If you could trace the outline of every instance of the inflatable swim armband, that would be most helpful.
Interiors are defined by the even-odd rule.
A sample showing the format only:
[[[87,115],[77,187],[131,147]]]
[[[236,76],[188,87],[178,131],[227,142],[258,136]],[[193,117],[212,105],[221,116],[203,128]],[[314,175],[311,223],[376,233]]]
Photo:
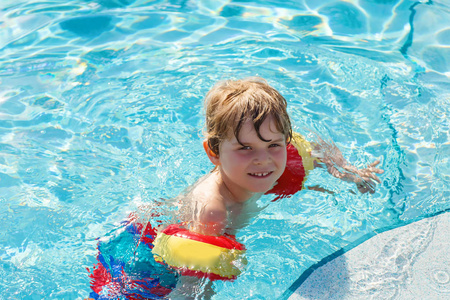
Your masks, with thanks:
[[[153,254],[156,260],[160,260],[173,267],[180,270],[182,275],[200,277],[198,278],[206,277],[212,280],[234,280],[241,272],[239,267],[246,265],[247,261],[243,256],[245,252],[245,247],[234,239],[232,235],[216,236],[209,236],[196,233],[181,227],[180,224],[169,225],[165,230],[158,234],[154,242]]]
[[[314,169],[314,161],[318,160],[312,157],[311,154],[312,147],[310,143],[303,138],[300,134],[293,132],[292,140],[287,146],[287,161],[285,170],[278,180],[276,185],[265,194],[274,194],[279,195],[273,201],[290,196],[301,190],[303,188],[303,184],[310,170]]]

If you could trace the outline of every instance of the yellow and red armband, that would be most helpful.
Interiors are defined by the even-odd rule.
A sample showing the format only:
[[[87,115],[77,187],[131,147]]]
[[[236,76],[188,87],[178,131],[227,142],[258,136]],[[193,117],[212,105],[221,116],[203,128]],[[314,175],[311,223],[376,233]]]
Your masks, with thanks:
[[[245,250],[244,245],[236,241],[234,237],[230,235],[218,236],[209,236],[196,233],[184,228],[178,224],[169,226],[157,235],[152,252],[155,255],[155,259],[164,262],[170,266],[180,270],[182,275],[189,276],[195,276],[201,278],[206,277],[212,280],[233,280],[241,273],[241,269],[247,262],[244,256]]]
[[[311,157],[312,145],[299,134],[294,132],[291,141],[287,146],[287,161],[285,171],[278,180],[275,186],[265,194],[276,194],[277,196],[273,201],[277,200],[281,198],[288,197],[303,189],[303,184],[310,170],[314,169],[314,161],[318,159]]]

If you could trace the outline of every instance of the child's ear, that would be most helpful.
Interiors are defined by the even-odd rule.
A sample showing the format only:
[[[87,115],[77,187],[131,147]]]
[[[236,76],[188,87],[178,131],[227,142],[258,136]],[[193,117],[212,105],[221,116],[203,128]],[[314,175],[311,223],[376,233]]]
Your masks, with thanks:
[[[220,165],[220,163],[219,156],[212,151],[209,146],[207,140],[204,140],[203,142],[203,146],[206,153],[211,162],[216,166]]]

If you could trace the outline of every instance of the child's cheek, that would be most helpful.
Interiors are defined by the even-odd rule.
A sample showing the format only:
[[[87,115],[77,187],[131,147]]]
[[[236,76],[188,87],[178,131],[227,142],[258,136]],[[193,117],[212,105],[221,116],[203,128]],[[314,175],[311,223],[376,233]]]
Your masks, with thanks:
[[[238,150],[235,154],[236,159],[240,160],[241,161],[247,160],[251,159],[252,154],[251,151]]]
[[[273,156],[277,158],[276,159],[280,161],[284,161],[285,162],[287,158],[287,152],[285,147],[277,147],[275,151],[274,149]]]
[[[285,168],[287,163],[287,153],[286,148],[284,148],[281,154],[280,161],[281,162],[281,166],[280,166],[283,170],[283,172]]]

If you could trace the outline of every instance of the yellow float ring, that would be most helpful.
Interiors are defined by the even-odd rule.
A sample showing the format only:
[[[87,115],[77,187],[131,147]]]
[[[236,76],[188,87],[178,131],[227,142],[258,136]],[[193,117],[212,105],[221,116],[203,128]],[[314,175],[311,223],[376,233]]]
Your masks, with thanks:
[[[208,236],[192,232],[178,224],[174,224],[169,226],[158,234],[154,242],[154,247],[152,251],[157,261],[164,262],[172,267],[181,270],[181,274],[187,276],[206,277],[212,280],[234,280],[241,272],[241,268],[246,265],[247,261],[244,257],[245,249],[244,245],[236,241],[233,236],[228,235],[220,236]]]

